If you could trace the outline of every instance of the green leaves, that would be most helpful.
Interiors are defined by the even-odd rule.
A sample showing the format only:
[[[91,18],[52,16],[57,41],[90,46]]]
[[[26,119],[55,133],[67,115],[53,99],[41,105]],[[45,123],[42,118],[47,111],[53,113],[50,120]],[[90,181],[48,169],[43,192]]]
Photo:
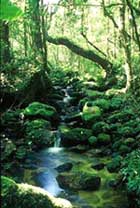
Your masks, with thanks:
[[[12,3],[8,0],[1,0],[0,7],[0,19],[2,20],[11,21],[16,19],[20,16],[22,15],[22,10],[16,6],[16,5]]]

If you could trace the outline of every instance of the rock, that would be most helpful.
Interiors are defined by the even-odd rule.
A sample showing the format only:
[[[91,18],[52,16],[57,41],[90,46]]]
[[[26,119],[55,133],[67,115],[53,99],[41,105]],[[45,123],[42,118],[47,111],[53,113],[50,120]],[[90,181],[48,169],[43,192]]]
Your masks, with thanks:
[[[96,90],[86,90],[85,95],[86,93],[87,97],[89,97],[91,99],[95,99],[101,97],[105,96],[104,95],[104,93]]]
[[[120,155],[121,153],[122,155],[127,153],[131,152],[131,147],[129,147],[126,145],[122,144],[119,148]]]
[[[88,140],[89,144],[95,147],[97,146],[98,142],[98,141],[97,137],[93,136],[89,137]]]
[[[47,121],[43,119],[35,119],[37,120],[30,121],[26,121],[25,124],[25,136],[26,140],[25,141],[29,146],[36,145],[38,147],[43,147],[45,145],[47,147],[52,146],[54,143],[54,135],[52,131],[50,131],[50,122]]]
[[[125,100],[121,97],[116,97],[116,96],[112,98],[110,104],[111,110],[121,109],[119,108],[121,108],[124,101]]]
[[[109,124],[105,123],[107,122],[99,121],[101,122],[96,122],[96,123],[92,125],[92,129],[95,134],[97,134],[101,132],[105,133],[109,131],[110,129]]]
[[[113,172],[118,172],[121,166],[122,157],[120,156],[115,156],[117,157],[113,158],[111,162],[107,164],[107,170],[112,173]]]
[[[24,117],[33,118],[42,118],[50,121],[54,120],[52,121],[58,121],[58,116],[56,111],[55,108],[49,105],[42,103],[38,102],[34,102],[30,104],[24,109],[23,114],[26,116]]]
[[[103,145],[107,145],[110,144],[111,140],[111,138],[109,134],[103,133],[99,133],[101,134],[97,134],[99,135],[97,136],[99,144]]]
[[[12,153],[16,151],[16,146],[11,140],[7,139],[4,143],[6,143],[4,145],[4,149],[2,155],[2,159],[9,157]]]
[[[129,137],[134,136],[134,134],[135,134],[133,130],[135,129],[129,126],[126,126],[122,125],[121,127],[117,129],[117,133],[122,136],[127,137],[131,136]]]
[[[31,208],[35,207],[46,208],[71,208],[73,207],[71,203],[65,199],[57,198],[54,197],[45,190],[41,188],[36,187],[31,185],[25,184],[18,184],[16,183],[12,180],[6,177],[2,176],[2,207],[5,208],[13,207],[16,208],[24,208],[26,207]]]
[[[82,118],[81,113],[73,113],[75,114],[71,113],[73,114],[66,116],[65,121],[65,122],[69,122],[67,123],[75,121],[78,123],[78,122],[82,122]]]
[[[75,171],[77,172],[63,173],[59,174],[57,177],[58,182],[60,187],[62,188],[76,190],[87,190],[89,191],[98,190],[100,186],[101,182],[101,178],[98,176],[92,173],[84,171]]]
[[[98,99],[92,102],[93,107],[94,106],[97,106],[103,110],[106,111],[104,110],[109,110],[110,106],[110,101],[106,99],[100,98],[102,99]]]
[[[89,148],[88,146],[82,145],[77,145],[68,149],[71,151],[77,153],[82,153],[86,152]]]
[[[124,144],[130,146],[128,145],[133,145],[135,143],[135,139],[133,138],[128,138],[124,140]]]
[[[102,113],[101,114],[101,109],[97,106],[92,106],[92,101],[91,103],[89,102],[88,102],[84,105],[82,113],[82,117],[83,121],[88,122],[92,122],[99,118],[100,118]]]
[[[82,110],[86,102],[88,102],[90,100],[86,97],[85,97],[79,101],[79,105],[78,105],[80,110]]]
[[[82,128],[72,128],[72,129],[65,126],[61,126],[59,127],[61,136],[61,142],[62,146],[68,147],[73,146],[80,144],[88,144],[88,138],[92,135],[92,131],[88,129]]]
[[[73,166],[73,164],[69,162],[67,163],[65,163],[55,168],[58,172],[66,172],[71,170]]]
[[[84,174],[79,183],[80,183],[80,185],[83,191],[84,190],[98,190],[100,186],[101,180],[102,179],[98,176],[91,175],[93,176],[86,175]]]
[[[22,159],[26,157],[27,153],[27,151],[28,151],[26,147],[22,146],[20,146],[17,148],[16,155],[17,160],[18,159]]]
[[[103,163],[96,163],[98,164],[94,164],[90,167],[97,170],[100,170],[104,168],[105,164]]]

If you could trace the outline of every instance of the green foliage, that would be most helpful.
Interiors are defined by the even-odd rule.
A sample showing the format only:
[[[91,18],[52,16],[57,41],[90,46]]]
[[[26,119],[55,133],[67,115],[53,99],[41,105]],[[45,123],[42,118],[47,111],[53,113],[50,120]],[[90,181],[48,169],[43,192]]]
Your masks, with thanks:
[[[22,13],[21,9],[16,6],[16,5],[10,2],[10,0],[1,0],[0,7],[1,7],[0,10],[1,10],[0,15],[0,19],[3,20],[11,21],[17,19],[20,15],[21,17]]]
[[[137,205],[138,208],[140,205],[140,197],[139,199],[140,193],[140,150],[136,150],[127,155],[127,156],[123,161],[123,166],[121,170],[121,172],[123,176],[127,183],[127,189],[129,194],[135,195],[135,202]]]
[[[11,179],[4,176],[1,176],[1,180],[2,184],[1,182],[2,188],[1,186],[2,190],[2,197],[6,197],[9,196],[9,192],[13,193],[12,192],[14,193],[16,191],[17,187],[16,183]],[[6,203],[9,203],[5,201],[5,205],[6,207]]]

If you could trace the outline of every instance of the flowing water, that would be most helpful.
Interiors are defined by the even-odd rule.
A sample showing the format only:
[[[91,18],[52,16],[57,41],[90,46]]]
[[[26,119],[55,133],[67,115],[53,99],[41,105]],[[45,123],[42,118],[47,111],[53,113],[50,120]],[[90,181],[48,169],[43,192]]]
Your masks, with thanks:
[[[107,163],[109,159],[108,157],[102,158],[90,157],[89,153],[84,153],[80,154],[72,152],[70,150],[60,147],[61,141],[61,136],[59,130],[57,130],[53,133],[55,133],[56,140],[54,146],[50,148],[45,149],[37,153],[33,153],[28,156],[26,167],[29,167],[24,169],[24,182],[26,182],[43,188],[52,194],[52,195],[66,198],[79,208],[127,208],[127,199],[125,191],[118,189],[109,187],[109,181],[116,178],[116,174],[112,174],[108,172],[106,168],[99,171],[95,170],[95,174],[98,174],[101,178],[101,186],[99,190],[95,191],[75,191],[65,190],[60,188],[56,178],[58,174],[56,167],[63,164],[67,162],[71,162],[72,164],[76,164],[77,169],[82,170],[90,168],[95,162],[95,165],[97,161]],[[65,94],[64,101],[63,99],[65,109],[69,106],[69,102],[71,98],[68,94],[67,88],[66,90],[64,90]],[[64,124],[64,117],[66,116],[62,116],[62,121]]]

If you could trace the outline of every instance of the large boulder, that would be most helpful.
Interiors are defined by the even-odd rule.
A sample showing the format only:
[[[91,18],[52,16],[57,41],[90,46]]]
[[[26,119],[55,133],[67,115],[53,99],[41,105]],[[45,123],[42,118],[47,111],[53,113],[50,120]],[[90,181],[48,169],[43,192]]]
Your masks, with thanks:
[[[95,121],[97,119],[101,117],[102,113],[100,107],[99,107],[95,105],[93,107],[92,102],[89,102],[85,103],[85,104],[83,108],[82,115],[83,122],[84,121],[88,123],[89,121],[90,123]]]
[[[54,140],[55,140],[54,136],[51,130],[50,129],[50,122],[47,121],[43,119],[35,119],[37,120],[30,121],[26,121],[25,124],[25,133],[26,143],[30,145],[34,144],[35,145],[39,147],[41,147],[45,145],[45,146],[49,146],[48,147],[53,145],[54,144]]]
[[[57,176],[57,180],[58,182],[60,187],[62,188],[74,190],[87,190],[89,191],[94,190],[98,190],[100,186],[101,180],[101,178],[93,173],[88,172],[84,171],[77,171],[75,172],[66,173],[61,173]]]
[[[24,208],[26,207],[31,208],[35,207],[44,208],[71,208],[73,207],[71,203],[68,201],[64,199],[58,198],[56,198],[49,194],[48,192],[41,188],[36,187],[31,185],[25,184],[18,184],[16,183],[12,180],[6,177],[2,176],[2,188],[1,192],[2,196],[2,204],[1,204],[3,208],[7,208],[11,207],[18,208]]]
[[[80,144],[87,144],[88,142],[88,138],[92,135],[92,131],[88,129],[82,128],[74,128],[72,129],[65,126],[60,126],[61,139],[61,141],[62,145],[66,147],[73,146]]]
[[[33,118],[42,118],[47,120],[52,121],[58,120],[58,116],[55,108],[49,105],[42,103],[38,102],[34,102],[30,104],[24,109],[23,114],[26,116],[24,117]]]
[[[73,166],[73,164],[69,162],[68,162],[66,163],[65,163],[55,168],[58,172],[66,172],[71,170]]]

